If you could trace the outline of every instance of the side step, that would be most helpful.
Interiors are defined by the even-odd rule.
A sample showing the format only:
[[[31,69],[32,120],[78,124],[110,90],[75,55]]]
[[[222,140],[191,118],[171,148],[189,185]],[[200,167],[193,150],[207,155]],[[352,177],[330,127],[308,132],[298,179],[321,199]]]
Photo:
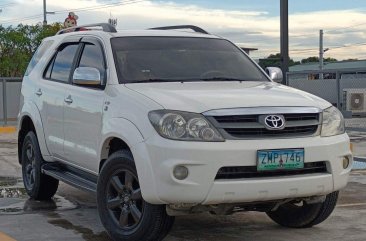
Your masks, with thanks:
[[[53,177],[59,180],[77,188],[82,189],[86,191],[96,193],[97,187],[97,176],[67,165],[57,162],[53,163],[47,163],[42,165],[42,173]]]

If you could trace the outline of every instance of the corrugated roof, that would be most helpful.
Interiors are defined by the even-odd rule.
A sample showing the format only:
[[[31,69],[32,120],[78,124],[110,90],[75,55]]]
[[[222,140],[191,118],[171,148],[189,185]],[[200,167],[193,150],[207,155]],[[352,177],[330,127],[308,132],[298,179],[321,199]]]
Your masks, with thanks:
[[[359,60],[355,61],[344,61],[334,62],[324,63],[324,69],[333,69],[331,70],[340,69],[346,69],[365,68],[366,70],[366,60]],[[300,71],[315,70],[319,70],[319,63],[305,63],[307,64],[303,64],[292,66],[290,67],[290,71]]]

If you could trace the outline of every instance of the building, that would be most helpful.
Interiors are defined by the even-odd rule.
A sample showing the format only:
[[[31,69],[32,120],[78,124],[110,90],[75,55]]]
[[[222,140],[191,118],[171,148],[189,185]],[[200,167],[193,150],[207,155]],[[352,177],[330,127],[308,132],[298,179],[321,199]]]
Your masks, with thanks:
[[[324,63],[324,71],[329,70],[329,73],[325,72],[323,78],[326,79],[336,79],[336,72],[339,71],[342,76],[340,78],[361,78],[359,77],[366,78],[366,60],[351,60],[347,61],[330,62]],[[290,67],[290,73],[294,72],[303,71],[308,72],[303,74],[290,75],[290,77],[295,78],[319,79],[319,73],[310,73],[313,72],[319,71],[319,63],[307,63],[305,64],[296,65]]]

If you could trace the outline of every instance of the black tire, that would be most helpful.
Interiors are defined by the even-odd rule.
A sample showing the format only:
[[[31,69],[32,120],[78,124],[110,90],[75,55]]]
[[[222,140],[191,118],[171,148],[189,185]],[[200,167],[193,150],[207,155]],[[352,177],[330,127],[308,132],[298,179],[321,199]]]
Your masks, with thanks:
[[[36,136],[34,132],[30,131],[25,137],[22,148],[21,153],[21,158],[23,182],[27,193],[32,199],[39,200],[48,200],[52,198],[56,192],[58,188],[59,181],[54,178],[44,174],[41,171],[41,165],[44,163],[41,153],[38,141]]]
[[[99,215],[102,223],[111,238],[116,241],[121,241],[125,240],[132,241],[160,241],[167,235],[173,224],[175,218],[167,215],[165,205],[152,205],[143,200],[139,184],[134,160],[130,151],[126,150],[121,150],[114,153],[108,158],[101,171],[98,179],[97,192],[97,202]]]
[[[288,203],[281,206],[275,211],[266,212],[267,214],[272,220],[280,225],[285,227],[296,228],[309,228],[319,224],[326,220],[331,214],[335,208],[338,199],[339,191],[327,195],[325,201],[322,203],[310,204],[306,204],[304,201],[302,206],[299,206],[293,203]]]

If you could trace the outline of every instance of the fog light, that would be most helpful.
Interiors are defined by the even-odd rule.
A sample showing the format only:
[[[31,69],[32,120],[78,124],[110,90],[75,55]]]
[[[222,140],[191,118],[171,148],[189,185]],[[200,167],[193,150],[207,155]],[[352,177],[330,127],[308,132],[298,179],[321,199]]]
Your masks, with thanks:
[[[343,160],[343,168],[346,169],[350,166],[349,165],[350,162],[348,157],[344,157]]]
[[[187,178],[188,174],[188,168],[184,166],[176,166],[173,171],[173,174],[175,178],[179,180],[183,180]]]

